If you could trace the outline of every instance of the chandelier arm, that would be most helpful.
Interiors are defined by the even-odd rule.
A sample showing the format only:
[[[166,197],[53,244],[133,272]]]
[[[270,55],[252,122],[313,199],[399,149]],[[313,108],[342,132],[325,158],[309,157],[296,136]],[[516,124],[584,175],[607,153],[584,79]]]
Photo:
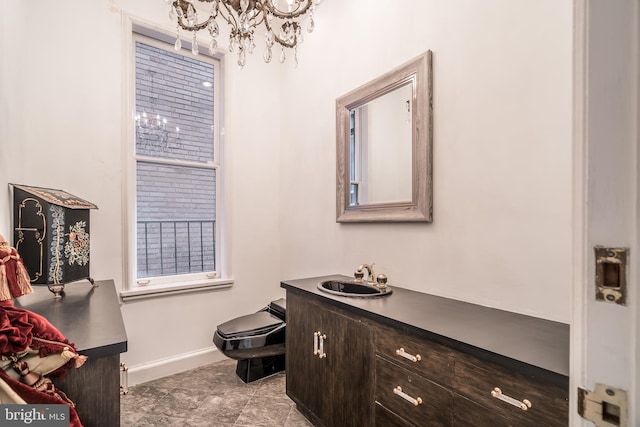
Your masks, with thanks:
[[[214,16],[210,16],[207,20],[201,23],[190,26],[186,24],[183,22],[183,18],[177,18],[178,25],[183,29],[189,31],[196,32],[206,28],[209,24],[210,22],[214,20]]]
[[[282,39],[276,34],[274,32],[274,40],[279,44],[284,47],[291,48],[295,47],[297,45],[297,41],[294,37],[294,41],[290,43],[289,43]]]
[[[264,0],[263,2],[267,10],[275,16],[281,19],[287,19],[300,17],[306,13],[312,5],[314,0],[306,0],[306,4],[302,8],[298,7],[293,12],[287,12],[281,11],[274,6],[272,0]]]
[[[219,0],[221,1],[217,4],[222,4],[223,8],[224,6],[224,11],[223,11],[219,9],[221,13],[220,13],[222,17],[228,24],[232,26],[233,30],[237,30],[238,26],[238,24],[233,14],[229,8],[226,1]],[[202,1],[212,1],[210,0],[199,0]],[[224,12],[225,10],[226,12],[226,16]]]
[[[268,16],[269,10],[265,7],[263,7],[262,12],[262,21],[260,22],[264,22],[267,31],[272,31],[272,28],[269,21]]]
[[[254,17],[256,20],[254,26],[256,27],[263,23],[264,22],[266,27],[267,25],[267,16],[268,10],[264,8],[264,5],[261,9],[257,9],[261,13],[257,13]],[[258,22],[257,18],[259,15],[261,19]]]
[[[193,25],[189,25],[184,22],[185,16],[186,18],[188,8],[191,3],[185,0],[175,0],[172,4],[175,10],[179,8],[182,12],[182,16],[178,15],[177,20],[178,25],[183,29],[189,31],[196,32],[206,28],[209,24],[209,23],[215,19],[213,15],[209,16],[207,20],[201,23],[197,23]],[[201,2],[211,3],[216,0],[197,0]]]

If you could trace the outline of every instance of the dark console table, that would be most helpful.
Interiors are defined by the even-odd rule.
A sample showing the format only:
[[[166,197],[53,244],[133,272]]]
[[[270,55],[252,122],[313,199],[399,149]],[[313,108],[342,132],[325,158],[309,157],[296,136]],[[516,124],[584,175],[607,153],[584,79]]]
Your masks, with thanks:
[[[34,293],[16,299],[15,305],[42,315],[70,341],[75,344],[80,354],[88,356],[86,363],[80,369],[71,369],[64,380],[54,380],[55,385],[63,391],[75,402],[77,411],[81,421],[86,427],[111,427],[120,425],[120,353],[127,352],[127,338],[120,309],[119,301],[113,280],[95,281],[95,288],[87,280],[66,284],[63,298],[56,299],[46,286],[33,286]]]

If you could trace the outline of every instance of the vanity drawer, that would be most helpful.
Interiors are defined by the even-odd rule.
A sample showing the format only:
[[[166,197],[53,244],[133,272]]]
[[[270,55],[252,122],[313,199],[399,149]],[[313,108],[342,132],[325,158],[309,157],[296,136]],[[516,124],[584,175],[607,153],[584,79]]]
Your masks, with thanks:
[[[429,380],[406,369],[377,356],[376,361],[376,375],[375,400],[383,406],[403,418],[412,425],[419,426],[450,426],[452,421],[453,405],[453,399],[452,392]]]
[[[452,383],[453,379],[454,366],[452,353],[447,347],[425,339],[421,339],[398,330],[394,330],[379,324],[375,329],[376,339],[376,350],[379,355],[397,364],[413,371],[425,377],[446,385]]]
[[[458,354],[455,365],[455,388],[463,395],[518,426],[531,426],[566,427],[568,423],[568,388],[564,389],[492,363],[481,360],[465,354]],[[526,400],[532,405],[525,410],[515,405],[526,404]],[[497,387],[505,400],[498,398],[500,394],[492,395],[492,391],[496,391]]]
[[[454,393],[453,402],[453,412],[454,416],[453,423],[454,427],[520,427],[522,424],[511,422],[504,417],[497,415],[496,411],[488,409],[460,395]]]
[[[415,427],[404,419],[385,408],[380,403],[376,402],[375,405],[375,421],[374,425],[377,427]]]

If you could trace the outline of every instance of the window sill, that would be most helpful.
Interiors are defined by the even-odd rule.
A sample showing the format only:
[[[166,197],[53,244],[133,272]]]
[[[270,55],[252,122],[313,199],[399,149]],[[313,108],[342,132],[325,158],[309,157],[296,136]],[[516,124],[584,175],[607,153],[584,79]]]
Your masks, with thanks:
[[[233,279],[211,279],[213,280],[198,281],[179,284],[169,284],[150,286],[143,286],[130,290],[120,292],[120,298],[124,303],[136,300],[161,297],[170,296],[180,294],[213,290],[231,287],[234,283]]]

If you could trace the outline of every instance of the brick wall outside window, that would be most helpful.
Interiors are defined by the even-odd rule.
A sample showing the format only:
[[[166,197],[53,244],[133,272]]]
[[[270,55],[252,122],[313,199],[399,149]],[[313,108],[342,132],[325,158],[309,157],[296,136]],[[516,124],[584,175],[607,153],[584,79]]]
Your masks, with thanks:
[[[215,270],[216,169],[211,167],[214,157],[214,101],[213,86],[204,86],[203,82],[213,83],[213,64],[188,57],[136,41],[136,153],[137,157],[136,174],[137,257],[138,277],[162,276]]]

